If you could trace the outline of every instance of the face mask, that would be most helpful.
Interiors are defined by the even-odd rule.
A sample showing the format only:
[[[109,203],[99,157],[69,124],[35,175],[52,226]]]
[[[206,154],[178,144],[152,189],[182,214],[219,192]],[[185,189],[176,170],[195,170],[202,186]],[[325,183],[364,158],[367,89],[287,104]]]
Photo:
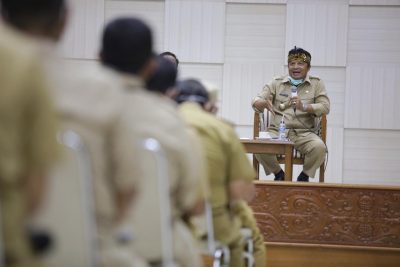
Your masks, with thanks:
[[[299,80],[294,79],[289,76],[290,77],[288,77],[291,84],[297,87],[299,85],[303,83],[304,79],[297,79]]]

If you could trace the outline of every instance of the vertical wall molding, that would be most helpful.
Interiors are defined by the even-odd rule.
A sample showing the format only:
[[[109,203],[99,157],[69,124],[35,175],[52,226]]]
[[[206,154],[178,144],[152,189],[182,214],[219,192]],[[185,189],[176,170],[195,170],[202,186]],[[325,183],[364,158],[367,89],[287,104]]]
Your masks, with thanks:
[[[286,53],[295,46],[301,47],[309,51],[312,55],[312,64],[315,66],[346,66],[348,11],[348,6],[347,1],[341,0],[325,0],[321,1],[315,0],[288,0],[287,7],[287,15],[286,19],[287,23],[286,36]]]
[[[98,53],[100,41],[100,38],[104,23],[104,15],[105,11],[104,7],[105,3],[104,0],[69,0],[70,10],[69,12],[70,16],[65,34],[61,43],[61,49],[63,56],[67,58],[84,59],[94,59],[98,58]]]
[[[166,0],[165,21],[165,32],[169,32],[165,36],[165,50],[174,51],[179,51],[181,62],[221,63],[223,63],[224,59],[225,14],[225,2],[222,0],[207,1],[201,0],[192,0],[188,1],[182,0]]]

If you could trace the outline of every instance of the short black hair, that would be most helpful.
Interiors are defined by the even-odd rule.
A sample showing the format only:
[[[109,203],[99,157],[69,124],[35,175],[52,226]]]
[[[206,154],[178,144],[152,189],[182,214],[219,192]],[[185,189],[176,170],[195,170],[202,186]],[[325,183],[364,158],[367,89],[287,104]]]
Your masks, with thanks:
[[[147,84],[147,88],[150,92],[151,91],[159,92],[164,94],[167,90],[175,85],[177,76],[177,69],[174,63],[163,57],[159,56],[158,58],[157,56],[157,68],[155,72],[148,82]]]
[[[178,94],[176,97],[176,102],[181,103],[188,101],[194,102],[198,103],[204,107],[205,104],[209,101],[209,97],[208,93],[206,89],[203,85],[202,83],[195,79],[185,79],[187,80],[179,81],[177,84]]]
[[[8,23],[17,28],[23,30],[28,28],[32,26],[32,24],[39,24],[40,28],[44,26],[49,27],[60,19],[61,15],[66,11],[66,0],[1,0],[1,11],[2,15]]]
[[[295,46],[294,47],[294,48],[290,50],[288,54],[288,58],[290,58],[291,55],[297,55],[302,54],[306,55],[307,58],[308,56],[309,61],[307,63],[310,67],[311,59],[311,54],[307,51],[299,47]]]
[[[176,55],[173,53],[169,51],[164,51],[166,52],[162,52],[162,53],[158,55],[161,56],[170,56],[174,58],[176,62],[176,66],[180,65],[179,64],[179,61]]]
[[[138,19],[134,18],[123,17],[114,20],[107,24],[103,32],[101,54],[103,64],[119,71],[129,73],[136,74],[140,71],[153,55],[152,50],[153,42],[151,29],[145,23]]]

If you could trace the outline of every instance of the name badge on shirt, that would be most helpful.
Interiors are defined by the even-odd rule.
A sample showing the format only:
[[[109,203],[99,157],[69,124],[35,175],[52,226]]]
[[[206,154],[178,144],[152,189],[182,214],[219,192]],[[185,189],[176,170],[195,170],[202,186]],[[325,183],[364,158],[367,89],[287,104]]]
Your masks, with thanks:
[[[278,94],[281,96],[288,97],[288,94],[282,93]]]

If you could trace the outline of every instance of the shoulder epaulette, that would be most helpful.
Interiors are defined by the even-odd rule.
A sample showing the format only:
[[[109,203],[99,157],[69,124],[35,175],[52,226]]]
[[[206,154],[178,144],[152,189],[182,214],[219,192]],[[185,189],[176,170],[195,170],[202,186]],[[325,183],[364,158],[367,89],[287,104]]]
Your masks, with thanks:
[[[310,76],[309,75],[310,79],[315,79],[319,80],[321,79],[317,76]]]
[[[274,79],[272,80],[283,80],[284,76],[276,76],[272,78]]]

